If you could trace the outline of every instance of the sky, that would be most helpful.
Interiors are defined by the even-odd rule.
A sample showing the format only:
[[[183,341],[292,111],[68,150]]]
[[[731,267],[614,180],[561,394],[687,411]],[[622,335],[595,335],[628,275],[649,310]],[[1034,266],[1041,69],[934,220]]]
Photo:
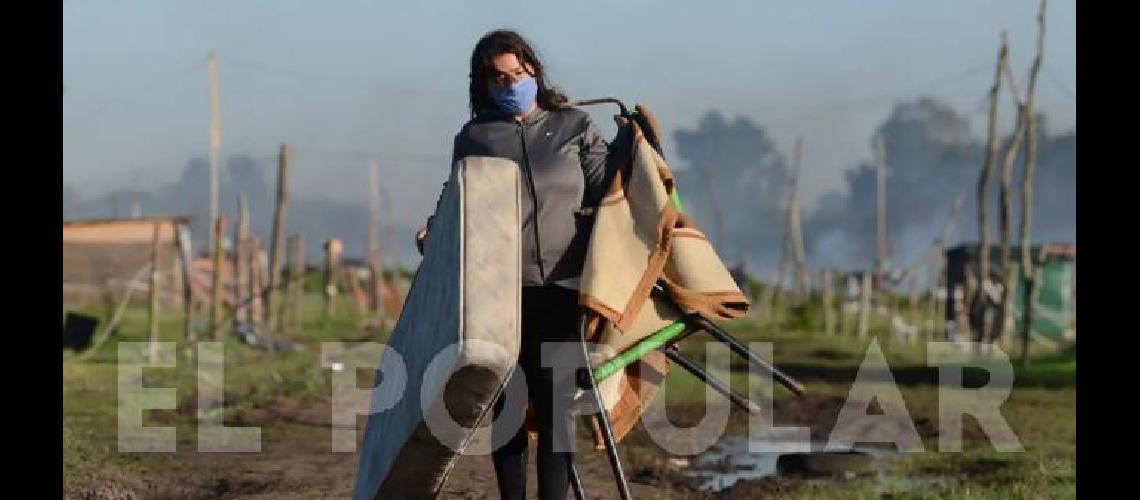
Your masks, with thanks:
[[[1035,48],[1037,0],[980,1],[824,0],[809,2],[737,1],[506,2],[502,1],[337,2],[255,1],[65,0],[63,4],[63,182],[90,197],[124,186],[148,189],[176,179],[190,157],[209,155],[207,52],[215,50],[219,61],[222,155],[252,154],[270,168],[280,143],[292,146],[291,184],[296,193],[366,204],[369,164],[378,162],[394,219],[410,224],[427,217],[448,171],[452,137],[467,118],[467,72],[471,48],[483,32],[502,27],[517,29],[534,43],[554,83],[574,99],[610,96],[649,106],[668,135],[676,128],[693,128],[707,110],[746,116],[766,128],[789,158],[796,136],[804,137],[802,196],[808,209],[826,190],[841,189],[844,170],[871,156],[870,137],[897,101],[932,95],[971,117],[974,136],[984,135],[985,99],[1002,30],[1008,32],[1013,70],[1023,87]],[[1075,2],[1049,1],[1044,63],[1036,99],[1054,131],[1076,128],[1076,79]],[[604,131],[612,135],[614,107],[589,110]],[[666,158],[675,156],[666,137]]]

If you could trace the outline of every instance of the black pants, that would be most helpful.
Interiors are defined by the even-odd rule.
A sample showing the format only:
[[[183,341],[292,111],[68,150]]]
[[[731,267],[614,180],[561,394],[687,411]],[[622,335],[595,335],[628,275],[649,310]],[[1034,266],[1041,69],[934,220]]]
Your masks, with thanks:
[[[519,371],[525,375],[529,402],[534,409],[538,427],[537,462],[538,495],[541,500],[563,500],[567,498],[573,436],[571,415],[567,411],[576,389],[569,371],[543,368],[540,362],[541,346],[543,342],[580,342],[577,326],[578,317],[577,292],[557,286],[523,287],[521,306],[521,345],[517,369],[508,384],[517,384]],[[528,439],[525,427],[514,429],[491,429],[498,443],[507,436],[496,433],[513,432],[508,442],[492,453],[501,498],[505,500],[521,500],[525,498]],[[562,346],[560,355],[572,355],[581,360],[580,347],[576,351],[567,346]],[[501,395],[494,408],[496,419],[503,410],[504,399]]]

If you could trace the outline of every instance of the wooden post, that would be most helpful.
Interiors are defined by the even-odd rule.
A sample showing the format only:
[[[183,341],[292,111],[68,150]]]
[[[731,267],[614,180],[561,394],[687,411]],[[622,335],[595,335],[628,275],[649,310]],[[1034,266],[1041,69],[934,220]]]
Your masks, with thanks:
[[[292,236],[289,241],[290,253],[292,257],[291,261],[289,290],[291,307],[291,314],[287,317],[291,328],[298,329],[301,327],[301,310],[303,306],[303,286],[305,274],[304,239],[302,235],[298,234]]]
[[[933,339],[933,302],[934,298],[933,289],[928,282],[918,296],[918,302],[915,309],[916,327],[916,340],[919,342],[927,341]]]
[[[1012,71],[1007,71],[1007,77],[1017,110],[1017,117],[1015,130],[1006,147],[1003,158],[999,199],[1001,209],[999,218],[1000,230],[1000,253],[1003,284],[995,324],[986,327],[991,331],[990,342],[999,339],[1004,343],[1009,341],[1009,323],[1012,319],[1013,304],[1011,298],[1016,273],[1012,263],[1010,250],[1011,230],[1011,200],[1014,163],[1024,137],[1027,121],[1024,115],[1024,104],[1018,94]]]
[[[250,313],[251,307],[249,303],[251,296],[246,293],[251,289],[250,282],[249,215],[246,195],[242,193],[239,198],[239,219],[236,233],[234,263],[236,272],[235,295],[236,303],[235,320],[241,322],[249,324],[251,322]]]
[[[251,298],[249,306],[251,323],[255,330],[260,331],[264,321],[264,306],[263,299],[266,273],[261,259],[263,252],[260,237],[252,235],[249,241],[249,248],[248,263],[250,274],[248,294]]]
[[[789,259],[793,266],[794,291],[798,300],[799,286],[802,281],[802,275],[796,241],[798,228],[798,203],[797,196],[802,140],[797,138],[795,153],[793,160],[793,170],[789,194],[785,207],[785,220],[781,253],[778,275],[772,297],[772,308],[773,316],[777,324],[781,324],[783,309],[783,288]]]
[[[295,235],[286,237],[286,245],[282,270],[280,288],[278,295],[278,305],[276,311],[278,331],[284,332],[288,330],[290,326],[288,321],[292,314],[293,309],[296,305],[294,301],[293,284],[296,278],[292,262],[295,258]]]
[[[936,267],[937,279],[935,280],[937,293],[943,294],[941,298],[935,297],[934,309],[935,323],[932,331],[934,339],[942,341],[949,341],[947,310],[950,300],[954,300],[955,290],[950,289],[946,263],[944,257]]]
[[[977,303],[979,308],[984,307],[986,298],[979,289],[977,285],[976,275],[979,267],[965,265],[963,279],[961,286],[964,294],[962,307],[958,308],[962,323],[961,332],[974,342],[982,342],[985,338],[985,330],[983,325],[975,320],[974,304]]]
[[[802,303],[807,286],[807,270],[803,245],[802,236],[799,189],[800,179],[800,174],[802,167],[802,149],[803,141],[801,136],[796,138],[794,153],[794,170],[791,200],[789,204],[789,224],[791,249],[794,262],[794,278],[796,303]]]
[[[888,347],[890,343],[897,339],[901,333],[896,327],[895,318],[898,312],[897,303],[897,299],[894,288],[888,284],[887,276],[884,272],[884,286],[883,290],[879,295],[882,299],[882,305],[885,311],[885,317],[887,322],[885,335],[883,338],[884,347]]]
[[[940,288],[939,278],[937,274],[938,265],[933,265],[927,272],[927,280],[925,294],[926,300],[923,304],[923,313],[924,322],[923,339],[926,341],[943,340],[937,337],[939,320],[938,315],[938,296]]]
[[[871,281],[871,273],[865,272],[861,274],[860,300],[859,313],[857,325],[857,336],[861,339],[866,338],[868,330],[868,324],[871,305],[872,286]]]
[[[274,216],[274,222],[269,260],[269,269],[264,301],[265,305],[266,322],[268,326],[266,333],[270,335],[281,327],[277,323],[276,309],[278,300],[274,297],[280,297],[279,284],[283,265],[284,241],[284,233],[288,196],[288,176],[289,148],[288,144],[282,144],[279,149],[276,200]]]
[[[1037,129],[1034,99],[1036,81],[1043,55],[1044,44],[1046,0],[1041,0],[1038,15],[1038,33],[1035,59],[1032,63],[1028,85],[1026,103],[1023,109],[1027,126],[1027,140],[1022,183],[1022,201],[1020,227],[1021,265],[1025,281],[1025,304],[1021,332],[1022,347],[1020,360],[1023,365],[1028,364],[1030,338],[1037,293],[1037,280],[1030,252],[1030,236],[1033,194],[1032,183],[1036,166],[1037,148]],[[1044,261],[1043,252],[1039,260]]]
[[[970,299],[976,295],[973,276],[967,271],[964,277],[963,283],[956,285],[952,291],[952,298],[955,302],[955,309],[956,313],[955,322],[958,327],[958,338],[954,340],[964,340],[978,342],[980,334],[972,330],[971,326],[971,319],[972,313],[968,309],[970,306]]]
[[[824,315],[824,324],[825,334],[830,336],[835,334],[835,327],[833,291],[833,287],[832,270],[824,268],[821,272],[820,282],[822,307]]]
[[[370,253],[370,259],[369,257],[370,291],[369,295],[370,299],[371,320],[377,324],[381,324],[385,315],[383,306],[384,292],[384,280],[381,263],[381,256],[379,248]]]
[[[218,216],[214,224],[214,238],[212,280],[212,287],[211,292],[212,298],[210,318],[210,329],[212,341],[222,341],[222,331],[224,317],[223,304],[223,299],[225,291],[223,276],[224,264],[224,249],[222,243],[225,233],[226,219],[222,216]]]
[[[219,159],[221,143],[220,134],[220,122],[218,76],[216,53],[212,49],[208,54],[207,64],[209,83],[210,121],[209,141],[210,153],[209,161],[210,165],[209,178],[209,219],[212,223],[218,216],[219,170]],[[211,238],[210,244],[212,249],[214,243]]]
[[[283,287],[283,296],[282,307],[279,313],[279,323],[282,329],[291,329],[299,325],[297,311],[300,306],[299,292],[303,275],[303,261],[301,237],[295,234],[288,237],[287,242],[287,250],[288,266],[285,274],[288,278]]]
[[[370,306],[373,318],[378,324],[383,316],[382,297],[382,277],[381,270],[380,233],[381,221],[379,191],[380,191],[379,168],[377,163],[373,162],[370,169],[369,200],[369,218],[368,263],[370,274]]]
[[[158,342],[159,292],[160,252],[161,223],[155,222],[153,231],[151,263],[149,286],[148,327],[149,349],[149,361],[153,364],[158,362]]]
[[[849,334],[850,327],[846,308],[848,293],[848,286],[847,279],[844,273],[837,271],[835,275],[834,283],[838,293],[836,307],[838,318],[838,328],[839,334],[845,336]]]
[[[354,319],[367,318],[370,310],[369,303],[369,295],[366,288],[360,286],[358,279],[352,269],[346,268],[340,269],[342,283],[347,284],[348,290],[351,295],[354,306]]]
[[[875,152],[876,174],[876,257],[873,279],[873,291],[878,293],[889,288],[886,282],[885,274],[889,266],[888,262],[890,253],[890,247],[887,229],[887,194],[885,149],[881,135],[876,135],[873,142]]]
[[[1003,74],[1007,67],[1008,47],[1005,34],[1003,31],[992,85],[990,89],[989,112],[987,126],[987,139],[984,160],[977,187],[979,246],[977,261],[978,273],[982,280],[987,280],[989,276],[989,260],[990,239],[988,223],[988,204],[989,184],[997,157],[997,142],[996,127],[998,98]],[[963,301],[973,310],[987,303],[984,287],[967,287],[967,295]],[[979,331],[973,332],[974,340],[983,342],[988,336],[988,326],[984,320],[977,327]],[[970,330],[970,321],[959,326],[960,331],[966,332]],[[973,315],[968,313],[964,316],[971,319]]]
[[[938,295],[941,285],[938,281],[928,292],[926,302],[924,309],[924,333],[923,338],[928,341],[945,340],[937,334],[940,330],[939,325],[944,323],[944,318],[939,316],[940,306],[940,302]]]
[[[193,301],[193,274],[192,262],[186,262],[187,258],[194,258],[188,249],[189,241],[184,241],[184,235],[181,227],[176,223],[173,227],[175,241],[179,260],[181,264],[182,285],[183,331],[184,340],[188,345],[197,341],[197,334],[193,327],[194,306]]]
[[[327,317],[331,317],[336,313],[335,300],[337,295],[338,261],[338,257],[341,250],[341,242],[337,239],[328,239],[324,245],[325,255],[325,313]]]
[[[919,312],[922,323],[919,333],[921,339],[927,341],[935,339],[938,324],[937,311],[939,287],[937,265],[932,263],[927,267],[924,277],[925,279],[919,300],[920,304]]]
[[[887,226],[887,168],[885,154],[885,148],[882,135],[876,135],[873,142],[875,154],[876,177],[876,255],[873,273],[871,279],[871,302],[876,308],[881,306],[885,309],[887,322],[887,333],[884,338],[884,343],[889,343],[896,334],[894,324],[894,291],[888,275],[890,266],[889,262],[891,251]]]
[[[909,277],[907,305],[907,312],[904,316],[908,321],[914,334],[908,338],[913,343],[917,342],[921,335],[921,331],[924,325],[919,324],[923,317],[920,313],[918,282],[916,273],[911,273]]]

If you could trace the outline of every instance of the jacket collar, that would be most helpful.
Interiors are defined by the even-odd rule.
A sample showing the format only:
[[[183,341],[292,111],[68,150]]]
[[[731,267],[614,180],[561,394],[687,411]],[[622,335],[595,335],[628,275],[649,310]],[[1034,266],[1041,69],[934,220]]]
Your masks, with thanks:
[[[500,110],[496,108],[482,113],[477,117],[480,121],[502,121],[510,123],[515,123],[514,116]],[[530,125],[540,121],[550,113],[539,105],[533,112],[522,120],[523,125]]]

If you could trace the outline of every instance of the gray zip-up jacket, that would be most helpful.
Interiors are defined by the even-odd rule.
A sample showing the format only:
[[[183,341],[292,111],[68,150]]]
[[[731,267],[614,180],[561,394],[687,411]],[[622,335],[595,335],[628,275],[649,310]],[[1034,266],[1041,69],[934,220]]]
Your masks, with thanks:
[[[539,107],[521,122],[501,112],[485,112],[471,119],[455,137],[452,163],[467,156],[485,156],[511,159],[520,167],[521,194],[522,282],[523,286],[563,283],[580,275],[593,222],[593,213],[604,193],[613,171],[609,145],[587,113],[578,109],[545,110]],[[426,244],[430,244],[432,218],[427,221],[428,234]]]

